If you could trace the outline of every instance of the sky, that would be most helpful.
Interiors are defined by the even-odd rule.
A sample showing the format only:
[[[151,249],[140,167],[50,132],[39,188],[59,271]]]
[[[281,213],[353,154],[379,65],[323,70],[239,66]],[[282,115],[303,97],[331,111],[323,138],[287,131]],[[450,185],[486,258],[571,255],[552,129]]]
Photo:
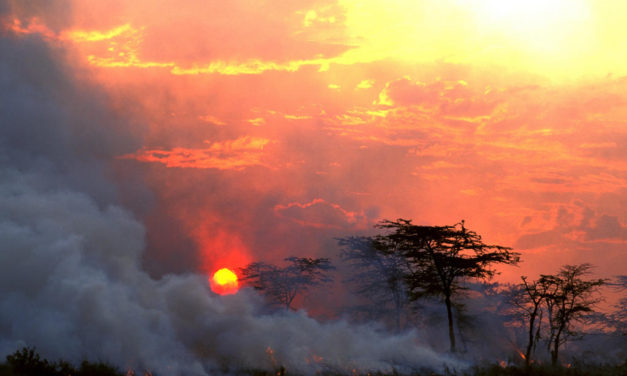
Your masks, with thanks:
[[[377,233],[373,226],[382,219],[406,218],[423,225],[452,225],[462,220],[488,243],[508,246],[521,253],[521,265],[502,269],[501,280],[515,282],[521,276],[556,272],[562,264],[593,263],[597,275],[610,277],[623,273],[627,262],[627,66],[627,4],[620,0],[546,0],[542,1],[416,0],[188,1],[8,1],[0,19],[2,33],[20,41],[36,37],[52,50],[72,80],[97,91],[108,112],[104,134],[96,136],[117,145],[100,154],[104,174],[115,183],[109,194],[145,227],[145,248],[141,256],[143,266],[152,277],[192,271],[209,274],[223,267],[235,269],[255,260],[276,263],[289,256],[337,258],[337,237]],[[75,97],[68,97],[66,106],[81,105]],[[71,132],[91,132],[89,126]]]
[[[374,224],[403,217],[421,225],[452,225],[462,220],[487,243],[511,247],[522,255],[520,265],[501,268],[497,281],[510,282],[558,271],[563,264],[593,263],[596,278],[624,275],[627,262],[627,123],[627,6],[622,1],[562,0],[527,1],[467,0],[378,1],[320,0],[286,1],[0,0],[0,358],[29,345],[49,359],[108,361],[124,369],[153,370],[161,374],[213,375],[230,367],[276,371],[279,365],[301,374],[434,371],[461,370],[476,358],[509,359],[520,344],[490,309],[501,302],[484,297],[464,300],[476,317],[482,340],[461,358],[447,353],[446,335],[422,307],[425,323],[393,335],[374,322],[353,322],[342,312],[355,302],[344,280],[351,273],[339,258],[338,238],[379,233]],[[287,257],[328,257],[336,267],[333,284],[300,298],[290,312],[272,312],[251,288],[222,296],[212,291],[211,275],[222,267],[234,270],[256,261],[279,264]],[[620,357],[620,346],[604,339],[591,346],[601,354]]]

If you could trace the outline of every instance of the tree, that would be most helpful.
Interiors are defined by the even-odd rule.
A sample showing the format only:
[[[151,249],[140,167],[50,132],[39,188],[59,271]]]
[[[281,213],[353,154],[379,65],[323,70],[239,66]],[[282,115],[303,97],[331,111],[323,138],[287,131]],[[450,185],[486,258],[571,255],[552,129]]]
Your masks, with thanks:
[[[542,323],[542,304],[546,297],[551,286],[543,281],[528,281],[527,276],[521,276],[522,283],[514,288],[512,292],[511,302],[523,316],[523,320],[527,322],[528,327],[527,332],[528,337],[526,349],[524,356],[525,364],[527,367],[531,365],[532,354],[539,339]]]
[[[386,314],[391,312],[394,318],[394,327],[397,334],[401,329],[402,316],[408,304],[407,289],[404,282],[403,261],[399,255],[379,252],[374,246],[372,237],[346,237],[337,240],[341,247],[340,258],[351,266],[352,275],[346,280],[352,287],[352,292],[362,297],[370,303],[364,308],[376,314]]]
[[[292,304],[296,296],[304,294],[312,287],[333,281],[326,272],[335,269],[331,264],[328,258],[308,258],[290,257],[283,260],[289,263],[286,267],[281,267],[274,265],[261,262],[254,262],[241,269],[242,281],[251,285],[254,289],[259,291],[267,298],[270,303],[282,306],[287,310],[292,309]]]
[[[627,337],[627,294],[624,293],[627,292],[627,275],[622,275],[617,277],[617,281],[611,285],[623,293],[622,297],[614,307],[616,310],[608,315],[608,319],[609,325],[613,327],[615,334],[623,337]]]
[[[384,220],[375,226],[392,232],[374,237],[373,245],[382,253],[399,255],[404,263],[404,280],[408,289],[410,300],[415,300],[425,297],[435,297],[443,299],[447,312],[450,347],[452,353],[456,351],[454,329],[453,306],[453,297],[463,288],[462,282],[470,277],[482,280],[488,279],[496,273],[492,266],[496,264],[516,264],[519,260],[519,254],[511,251],[511,248],[485,244],[480,235],[465,228],[464,222],[449,226],[420,226],[412,224],[411,220],[399,219],[395,221]]]
[[[574,323],[581,320],[585,314],[593,312],[593,308],[601,299],[595,296],[601,286],[606,284],[606,279],[583,280],[582,276],[589,274],[592,266],[588,263],[579,265],[564,265],[557,275],[541,275],[539,283],[547,285],[547,290],[544,297],[546,303],[549,316],[550,333],[548,345],[550,351],[552,364],[557,365],[560,347],[570,339],[578,334],[574,329]]]

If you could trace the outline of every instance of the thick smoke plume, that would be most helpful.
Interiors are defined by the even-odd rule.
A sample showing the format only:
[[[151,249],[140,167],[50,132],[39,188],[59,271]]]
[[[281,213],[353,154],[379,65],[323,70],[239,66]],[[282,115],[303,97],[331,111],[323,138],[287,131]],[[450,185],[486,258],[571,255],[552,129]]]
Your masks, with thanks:
[[[420,368],[441,369],[444,364],[455,367],[460,365],[422,345],[413,333],[390,337],[367,326],[352,326],[343,321],[321,324],[303,313],[263,314],[255,296],[244,290],[235,296],[219,297],[210,292],[205,275],[165,275],[161,280],[152,279],[140,266],[144,245],[144,227],[116,200],[116,185],[108,177],[107,162],[134,149],[136,140],[122,119],[111,114],[104,95],[72,78],[62,63],[64,57],[37,38],[6,35],[0,39],[0,294],[0,357],[26,346],[35,346],[43,356],[78,361],[84,359],[109,361],[119,366],[154,370],[161,374],[206,374],[216,369],[257,368],[271,369],[280,366],[307,373],[323,369],[343,371],[357,370],[408,371]]]

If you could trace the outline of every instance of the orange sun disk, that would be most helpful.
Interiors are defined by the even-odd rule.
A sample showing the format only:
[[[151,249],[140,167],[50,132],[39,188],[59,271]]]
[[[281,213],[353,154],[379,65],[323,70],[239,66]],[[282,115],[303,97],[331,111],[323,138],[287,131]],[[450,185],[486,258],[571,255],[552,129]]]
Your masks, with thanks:
[[[227,268],[222,268],[215,272],[210,280],[211,289],[216,293],[220,295],[224,295],[233,294],[237,293],[239,285],[237,275],[232,271]]]

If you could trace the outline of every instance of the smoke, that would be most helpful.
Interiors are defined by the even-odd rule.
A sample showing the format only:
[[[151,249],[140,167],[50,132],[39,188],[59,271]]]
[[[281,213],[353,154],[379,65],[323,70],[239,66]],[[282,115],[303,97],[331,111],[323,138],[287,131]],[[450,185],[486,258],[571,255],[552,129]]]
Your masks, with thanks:
[[[77,81],[62,63],[63,55],[35,37],[5,36],[0,37],[0,280],[0,357],[25,346],[34,346],[46,357],[79,361],[83,359],[110,361],[121,367],[145,368],[164,374],[203,375],[215,369],[260,368],[272,369],[280,366],[306,373],[329,369],[348,372],[353,370],[409,371],[424,368],[440,369],[445,365],[459,367],[460,363],[421,345],[413,331],[400,336],[389,336],[369,326],[353,326],[343,321],[322,324],[307,316],[305,312],[265,315],[255,295],[245,290],[235,296],[219,297],[211,293],[205,276],[195,274],[169,275],[155,281],[142,269],[145,229],[119,202],[116,184],[110,179],[108,162],[115,157],[135,150],[139,139],[129,128],[124,119],[116,116],[107,106],[107,98],[95,88]]]

